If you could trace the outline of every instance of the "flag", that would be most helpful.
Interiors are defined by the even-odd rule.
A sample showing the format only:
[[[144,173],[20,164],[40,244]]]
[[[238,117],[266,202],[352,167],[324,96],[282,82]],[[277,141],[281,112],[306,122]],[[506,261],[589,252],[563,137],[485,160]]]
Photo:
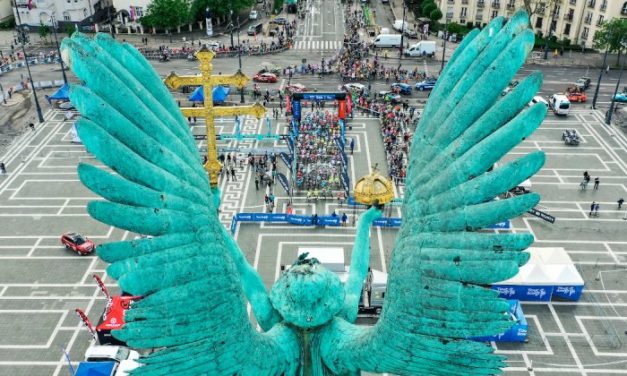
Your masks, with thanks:
[[[129,14],[130,18],[131,21],[135,21],[136,17],[135,8],[134,6],[130,6],[130,10]]]
[[[32,0],[28,0],[28,5],[27,5],[29,10],[31,10],[33,7]]]

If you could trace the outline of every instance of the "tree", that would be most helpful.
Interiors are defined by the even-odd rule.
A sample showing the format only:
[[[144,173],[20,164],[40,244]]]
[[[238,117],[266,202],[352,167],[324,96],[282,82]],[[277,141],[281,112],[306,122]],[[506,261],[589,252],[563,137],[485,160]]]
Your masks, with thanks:
[[[428,17],[432,11],[438,9],[436,5],[431,1],[427,1],[429,2],[424,3],[422,7],[422,13],[423,15]]]
[[[434,9],[429,15],[429,17],[432,22],[436,22],[440,20],[443,16],[442,12],[438,9]]]
[[[74,32],[76,31],[76,26],[73,24],[69,23],[65,25],[65,29],[64,29],[67,34],[71,37]]]
[[[198,20],[205,20],[205,9],[209,8],[213,15],[218,17],[229,15],[229,11],[233,10],[234,14],[238,14],[240,10],[251,7],[255,2],[255,0],[192,0],[191,13],[192,18]]]
[[[146,11],[146,15],[140,21],[143,25],[168,29],[176,28],[189,22],[190,20],[190,7],[187,0],[155,0],[149,4]]]
[[[596,31],[593,41],[595,48],[601,50],[607,50],[610,52],[618,52],[618,57],[617,64],[620,64],[620,56],[624,47],[622,44],[627,41],[627,19],[614,18],[613,20],[603,22],[600,29]]]
[[[39,31],[39,35],[41,39],[45,40],[45,43],[47,43],[47,38],[50,34],[50,30],[49,26],[43,23],[43,21],[40,21]]]

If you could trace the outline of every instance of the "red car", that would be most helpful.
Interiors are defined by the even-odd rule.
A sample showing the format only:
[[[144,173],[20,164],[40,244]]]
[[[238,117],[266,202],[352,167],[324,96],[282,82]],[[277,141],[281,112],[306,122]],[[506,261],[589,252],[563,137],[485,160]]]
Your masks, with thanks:
[[[304,85],[299,83],[294,83],[296,84],[291,84],[286,86],[285,89],[287,92],[292,93],[298,93],[303,92],[307,90],[305,86]]]
[[[275,74],[271,73],[258,73],[253,77],[253,81],[258,82],[272,83],[276,83],[277,81],[277,77]]]
[[[86,237],[80,234],[72,232],[69,232],[62,235],[61,240],[62,244],[64,244],[67,249],[70,249],[76,252],[80,255],[87,255],[92,253],[96,248],[94,243]]]
[[[570,102],[586,102],[587,98],[585,92],[573,92],[565,94]]]

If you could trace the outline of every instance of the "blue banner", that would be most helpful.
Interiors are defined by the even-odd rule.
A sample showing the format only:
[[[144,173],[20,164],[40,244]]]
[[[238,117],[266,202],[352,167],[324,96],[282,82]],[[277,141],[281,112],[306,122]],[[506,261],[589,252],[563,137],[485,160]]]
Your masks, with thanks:
[[[348,166],[348,161],[346,153],[342,150],[340,153],[340,154],[345,170]]]
[[[282,160],[288,168],[291,168],[292,162],[292,157],[286,153],[280,153],[279,155]]]
[[[335,140],[340,150],[343,151],[345,146],[343,141],[340,137],[336,137]]]
[[[554,286],[522,285],[493,285],[492,289],[498,292],[500,297],[510,299],[516,299],[522,301],[550,301],[554,290]]]
[[[510,308],[510,312],[516,317],[516,323],[510,329],[503,333],[492,336],[470,338],[470,339],[481,342],[523,342],[526,340],[528,332],[528,324],[523,312],[521,306],[517,300],[509,300]]]
[[[277,172],[276,174],[276,178],[287,193],[289,194],[290,192],[288,180],[287,178],[283,173]],[[283,153],[281,155],[283,158]]]
[[[293,135],[290,134],[290,136],[287,140],[287,143],[290,154],[294,155],[294,142]]]
[[[238,223],[236,216],[233,216],[232,219],[230,227],[231,233],[231,235],[235,235],[236,228],[237,226],[237,221]]]
[[[333,101],[337,99],[337,93],[302,93],[302,99],[308,100],[325,101]]]
[[[509,220],[505,220],[507,221],[497,223],[486,227],[484,228],[491,229],[498,229],[507,230],[511,229],[511,221]]]
[[[301,118],[301,104],[300,100],[292,100],[292,109],[293,119],[299,122],[300,122]],[[298,131],[296,131],[296,134],[298,134]]]

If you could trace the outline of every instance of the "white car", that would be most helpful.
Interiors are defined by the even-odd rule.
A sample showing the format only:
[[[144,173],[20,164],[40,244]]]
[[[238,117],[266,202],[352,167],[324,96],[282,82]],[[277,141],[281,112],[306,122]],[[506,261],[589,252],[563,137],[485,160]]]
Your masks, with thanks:
[[[137,368],[142,365],[137,361],[140,356],[138,352],[122,346],[107,346],[98,345],[87,348],[85,355],[85,360],[89,362],[112,361],[118,363],[117,370],[115,374],[117,376],[127,376],[131,370]]]
[[[547,108],[547,109],[549,108],[549,104],[548,101],[541,96],[534,96],[530,102],[529,102],[528,106],[530,106],[530,107],[536,104],[536,103],[540,103],[544,104]]]
[[[252,20],[257,20],[258,16],[258,12],[256,10],[252,10],[249,15],[249,19]]]
[[[346,83],[348,84],[341,85],[338,90],[345,91],[357,91],[361,92],[362,90],[367,93],[367,88],[365,85],[358,83]]]
[[[208,40],[201,40],[202,45],[206,46],[209,50],[216,50],[220,47],[220,43],[216,41]]]

